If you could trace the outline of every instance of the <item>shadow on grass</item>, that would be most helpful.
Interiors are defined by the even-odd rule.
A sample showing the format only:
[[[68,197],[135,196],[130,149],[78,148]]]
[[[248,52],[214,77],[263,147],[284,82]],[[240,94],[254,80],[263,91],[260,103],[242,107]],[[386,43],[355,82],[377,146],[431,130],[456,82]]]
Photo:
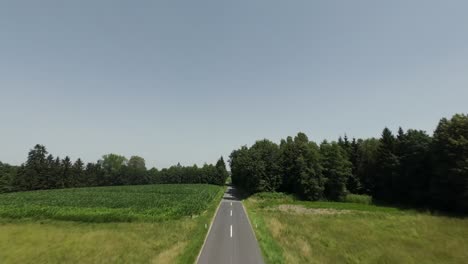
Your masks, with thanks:
[[[370,204],[360,203],[344,202],[340,202],[323,200],[315,201],[319,203],[322,202],[336,203],[337,207],[340,204],[358,205],[362,205],[364,207],[371,206],[381,207],[391,209],[395,209],[399,211],[405,212],[413,212],[427,214],[435,216],[442,216],[455,218],[466,219],[468,215],[468,212],[456,212],[448,210],[438,209],[428,206],[384,202],[373,199]],[[284,194],[294,202],[315,202],[305,200],[295,194],[285,193],[268,192],[262,193],[250,193],[246,191],[241,188],[230,185],[234,188],[230,189],[232,191],[231,195],[233,196],[232,200],[238,200],[242,201],[254,195],[267,200],[273,201],[278,198],[278,199],[285,198]]]
[[[413,211],[419,213],[427,214],[435,216],[442,216],[454,218],[464,219],[468,217],[468,212],[458,212],[448,209],[442,209],[433,207],[426,205],[416,205],[397,203],[391,203],[383,201],[379,201],[374,199],[372,202],[373,205],[385,207],[392,207],[402,211]]]

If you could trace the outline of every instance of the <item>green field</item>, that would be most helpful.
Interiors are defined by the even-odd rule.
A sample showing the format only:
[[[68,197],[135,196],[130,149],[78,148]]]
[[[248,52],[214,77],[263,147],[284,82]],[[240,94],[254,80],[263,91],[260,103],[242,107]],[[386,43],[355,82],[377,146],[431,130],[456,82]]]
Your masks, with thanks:
[[[0,194],[0,263],[169,263],[190,263],[194,261],[202,245],[206,232],[205,224],[209,224],[223,193],[223,187],[208,185],[144,185],[136,186],[102,187],[53,190]]]
[[[244,201],[252,223],[266,262],[271,263],[465,263],[468,258],[468,219],[432,215],[413,211],[405,211],[390,207],[384,207],[368,204],[325,202],[310,202],[298,201],[291,197],[281,194],[257,194]]]
[[[151,185],[81,188],[37,191],[4,194],[0,194],[0,217],[69,220],[92,222],[126,222],[139,220],[144,221],[155,221],[175,219],[185,216],[197,215],[204,211],[207,207],[219,193],[220,187],[212,185]]]

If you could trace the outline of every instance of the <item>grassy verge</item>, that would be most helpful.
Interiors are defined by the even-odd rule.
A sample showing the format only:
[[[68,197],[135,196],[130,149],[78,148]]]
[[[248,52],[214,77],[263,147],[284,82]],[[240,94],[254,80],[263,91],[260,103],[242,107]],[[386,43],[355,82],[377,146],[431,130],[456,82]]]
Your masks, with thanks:
[[[468,257],[468,219],[437,216],[411,211],[403,211],[396,208],[376,206],[368,204],[323,202],[311,202],[297,201],[293,197],[280,194],[259,194],[246,199],[245,204],[252,222],[257,222],[258,226],[255,231],[266,262],[271,263],[464,263]]]
[[[131,203],[125,203],[126,194],[122,194],[120,201],[117,195],[110,199],[105,198],[107,194],[100,193],[100,199],[107,200],[97,207],[92,204],[87,208],[85,202],[76,202],[77,196],[83,201],[89,199],[86,195],[74,193],[75,201],[54,200],[49,197],[58,197],[55,193],[46,195],[49,199],[43,198],[40,202],[36,201],[35,207],[40,203],[48,209],[55,208],[62,210],[59,205],[65,203],[74,203],[77,208],[92,209],[98,212],[103,208],[111,211],[110,218],[95,217],[87,218],[80,217],[81,210],[71,211],[68,215],[84,221],[63,221],[56,218],[48,219],[43,215],[26,213],[22,214],[16,214],[14,218],[0,218],[0,263],[193,263],[202,245],[207,231],[204,226],[209,223],[223,194],[224,188],[215,186],[181,186],[180,190],[176,186],[152,186],[158,190],[158,199],[166,199],[166,203],[174,206],[158,210],[170,218],[161,218],[147,213],[156,202],[150,201],[145,196],[155,197],[150,192],[146,195],[139,194],[135,195]],[[205,202],[205,208],[200,208],[197,214],[193,214],[191,210],[185,210],[177,204],[184,203],[181,193],[186,193],[188,188],[192,198],[197,195],[193,192],[209,192],[211,198],[201,202]],[[132,216],[131,222],[121,222],[122,218],[116,217],[115,210],[123,209],[122,205],[143,218],[136,218]],[[30,199],[23,200],[24,196],[37,195],[32,193],[17,193],[21,199],[10,197],[9,203],[23,201],[26,208],[31,205]],[[107,191],[112,192],[122,187],[108,187]],[[138,186],[128,186],[132,191]],[[117,204],[121,206],[121,208],[111,207]],[[178,213],[180,217],[175,217],[174,211]],[[179,212],[188,212],[186,215]],[[94,195],[96,190],[91,190]]]

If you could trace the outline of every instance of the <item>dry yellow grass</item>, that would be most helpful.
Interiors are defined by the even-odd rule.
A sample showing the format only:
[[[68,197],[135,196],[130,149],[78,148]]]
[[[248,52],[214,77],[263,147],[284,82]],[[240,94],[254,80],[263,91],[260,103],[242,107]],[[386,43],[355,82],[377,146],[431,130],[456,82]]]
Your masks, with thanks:
[[[41,223],[29,221],[19,221],[9,222],[3,219],[0,223],[0,263],[175,263],[177,259],[184,251],[194,233],[196,223],[189,219],[184,219],[158,223],[86,223],[47,221]]]

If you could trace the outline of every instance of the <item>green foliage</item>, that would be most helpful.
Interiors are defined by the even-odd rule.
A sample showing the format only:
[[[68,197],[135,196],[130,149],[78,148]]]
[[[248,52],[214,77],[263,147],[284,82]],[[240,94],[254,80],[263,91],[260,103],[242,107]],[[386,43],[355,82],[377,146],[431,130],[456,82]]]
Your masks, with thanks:
[[[397,180],[396,178],[395,187],[393,191],[395,195],[394,202],[398,202],[404,204],[410,204],[420,206],[427,205],[430,200],[429,191],[428,193],[432,170],[432,166],[430,158],[432,138],[423,131],[409,129],[406,133],[400,128],[398,138],[397,153],[399,157],[400,166]]]
[[[309,141],[308,137],[303,133],[299,133],[293,140],[290,136],[285,140],[281,141],[280,149],[281,153],[281,169],[283,176],[283,184],[281,188],[282,191],[294,193],[303,199],[312,200],[317,200],[322,198],[325,187],[325,180],[322,174],[322,167],[320,163],[320,155],[318,146],[313,142]]]
[[[228,175],[226,169],[222,167],[220,161],[218,161],[218,167],[211,164],[204,164],[204,166],[200,168],[196,165],[184,167],[179,164],[175,166],[171,166],[170,168],[165,168],[160,171],[152,170],[150,176],[153,180],[153,183],[167,183],[171,184],[192,183],[211,184],[220,185],[224,185]]]
[[[144,221],[157,221],[169,219],[176,219],[186,216],[198,215],[205,210],[210,203],[222,193],[223,188],[211,185],[142,185],[136,186],[102,187],[48,190],[0,194],[0,217],[21,218],[70,220],[88,222],[126,222],[139,220]]]
[[[36,145],[28,154],[28,158],[25,165],[21,166],[18,172],[18,174],[13,180],[12,184],[16,190],[35,190],[43,188],[46,177],[46,172],[47,168],[46,163],[46,156],[48,153],[43,145]]]
[[[241,149],[233,151],[230,157],[230,161],[233,183],[250,193],[265,191],[274,191],[278,189],[281,183],[281,177],[278,164],[279,156],[279,146],[272,142],[267,140],[262,140],[256,142],[251,148],[243,147]]]
[[[380,140],[373,138],[370,139],[358,140],[357,163],[356,168],[356,176],[361,184],[362,187],[360,193],[358,190],[358,193],[372,194],[374,190],[375,184],[375,177],[377,169],[377,161],[378,151],[380,144]]]
[[[0,193],[12,191],[13,187],[12,186],[12,181],[13,177],[17,174],[18,167],[9,165],[9,164],[4,163],[0,162]]]
[[[358,173],[359,161],[359,147],[362,140],[358,141],[354,138],[353,138],[348,151],[348,160],[350,161],[351,165],[351,173],[347,180],[346,185],[347,190],[352,193],[359,193],[363,192],[363,188],[364,188],[363,184],[360,179]]]
[[[110,172],[118,172],[121,168],[121,167],[126,165],[128,161],[125,157],[120,155],[114,154],[110,154],[104,155],[100,161],[99,162],[105,171]]]
[[[224,185],[229,176],[229,174],[226,168],[226,165],[224,160],[223,157],[220,157],[215,166],[216,168],[217,173],[216,176],[216,184],[220,185]]]
[[[325,195],[327,199],[335,201],[342,201],[345,199],[347,192],[346,185],[350,177],[352,177],[352,163],[348,160],[347,155],[344,149],[334,142],[330,144],[325,141],[320,146],[321,162],[323,169],[323,174],[326,179]]]
[[[438,208],[449,209],[464,213],[468,212],[468,115],[458,114],[453,116],[450,120],[444,118],[440,121],[438,126],[434,133],[434,137],[433,152],[435,168],[435,174],[431,186],[431,192],[435,204]]]
[[[139,185],[155,183],[199,183],[223,185],[229,175],[226,169],[224,161],[221,157],[216,166],[205,164],[201,169],[195,165],[190,167],[183,167],[179,165],[160,171],[155,168],[147,170],[144,159],[138,156],[132,156],[129,161],[123,156],[112,154],[105,155],[96,163],[87,163],[86,168],[80,158],[73,162],[68,156],[63,159],[49,155],[44,146],[40,145],[36,145],[29,153],[27,162],[19,167],[4,165],[0,165],[0,192],[21,191],[48,189],[84,187],[122,185]]]
[[[131,156],[131,157],[128,162],[128,167],[138,170],[146,171],[146,164],[144,158],[137,156]]]
[[[395,188],[397,188],[396,184],[397,180],[399,171],[399,159],[396,153],[396,140],[391,131],[387,128],[385,128],[382,133],[382,136],[380,140],[380,143],[377,154],[377,165],[375,179],[375,187],[373,193],[373,197],[378,200],[385,201],[392,201],[397,196],[394,192]]]

